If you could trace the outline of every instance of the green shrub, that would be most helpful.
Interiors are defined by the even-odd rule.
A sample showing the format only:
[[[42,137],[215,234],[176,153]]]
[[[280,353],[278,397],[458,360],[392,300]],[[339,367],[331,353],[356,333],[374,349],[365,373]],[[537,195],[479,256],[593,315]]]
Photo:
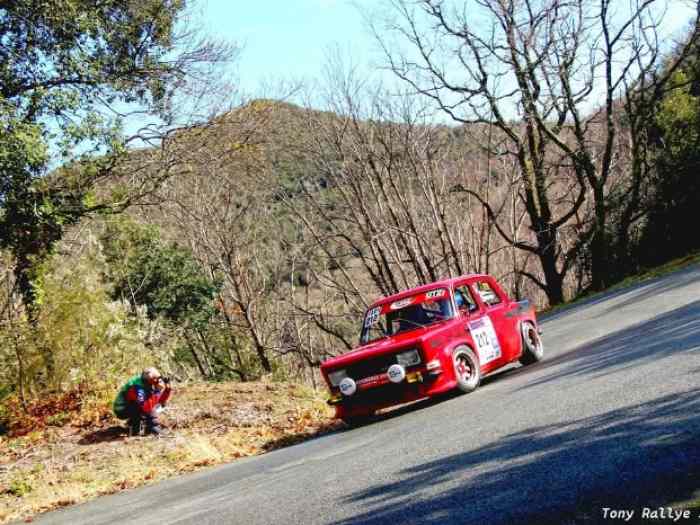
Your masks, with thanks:
[[[10,484],[8,490],[7,488],[7,493],[11,494],[18,497],[22,497],[30,493],[33,489],[32,485],[27,481],[23,479],[14,479]]]

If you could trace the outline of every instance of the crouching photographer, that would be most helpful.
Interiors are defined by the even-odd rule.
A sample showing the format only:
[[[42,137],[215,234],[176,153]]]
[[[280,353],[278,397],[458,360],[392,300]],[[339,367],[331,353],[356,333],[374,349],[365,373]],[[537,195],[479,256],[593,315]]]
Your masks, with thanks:
[[[127,420],[129,436],[139,435],[144,427],[147,434],[160,435],[162,430],[158,418],[159,413],[168,401],[171,395],[170,381],[168,377],[163,377],[156,368],[150,367],[143,370],[142,375],[131,377],[120,389],[113,403],[113,410],[117,418]]]

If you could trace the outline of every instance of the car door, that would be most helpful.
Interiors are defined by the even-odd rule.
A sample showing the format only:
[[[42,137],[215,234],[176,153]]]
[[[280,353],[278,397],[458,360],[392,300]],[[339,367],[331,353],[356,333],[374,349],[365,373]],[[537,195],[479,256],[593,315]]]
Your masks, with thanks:
[[[510,301],[503,291],[491,278],[481,277],[471,281],[470,285],[477,301],[484,310],[484,314],[489,320],[487,330],[493,338],[497,339],[502,354],[498,364],[505,364],[517,358],[519,350],[519,334],[514,323],[514,318],[508,315]],[[493,334],[489,331],[493,328]]]
[[[464,322],[464,327],[471,335],[479,359],[482,372],[485,373],[502,365],[505,357],[493,323],[487,311],[487,306],[482,302],[476,300],[474,292],[467,282],[457,283],[454,290],[457,305],[460,310],[460,317]],[[464,304],[460,305],[458,300],[459,296],[464,299]]]

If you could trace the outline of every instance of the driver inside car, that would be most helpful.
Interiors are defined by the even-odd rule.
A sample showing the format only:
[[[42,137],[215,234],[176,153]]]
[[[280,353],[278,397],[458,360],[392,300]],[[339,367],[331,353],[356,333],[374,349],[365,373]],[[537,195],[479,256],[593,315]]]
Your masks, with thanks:
[[[474,312],[477,308],[477,305],[461,291],[459,289],[455,289],[454,294],[455,302],[458,310],[462,310],[470,312]]]
[[[458,310],[465,309],[467,308],[466,304],[467,304],[465,299],[461,291],[459,290],[455,290],[454,293],[455,302]]]
[[[392,321],[399,321],[398,322],[398,326],[396,330],[394,330],[394,334],[410,330],[428,324],[430,321],[426,313],[420,305],[411,305],[396,312],[396,316]],[[392,322],[392,327],[397,325],[393,322]]]

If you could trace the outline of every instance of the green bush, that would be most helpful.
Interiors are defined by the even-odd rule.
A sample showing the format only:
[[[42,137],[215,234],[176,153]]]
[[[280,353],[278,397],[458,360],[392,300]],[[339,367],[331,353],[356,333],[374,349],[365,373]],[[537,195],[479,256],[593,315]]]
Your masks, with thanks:
[[[25,480],[21,479],[16,479],[11,482],[7,491],[8,493],[18,497],[22,497],[26,495],[31,492],[33,488],[31,484]]]
[[[37,299],[31,321],[23,310],[18,310],[11,321],[0,326],[0,382],[8,393],[12,391],[19,392],[21,399],[29,399],[41,393],[52,392],[64,392],[80,384],[101,385],[116,385],[126,376],[154,362],[154,352],[145,348],[155,326],[143,316],[132,316],[127,305],[110,297],[109,288],[103,278],[104,263],[99,244],[95,239],[88,239],[81,251],[59,252],[40,265],[33,285]]]

